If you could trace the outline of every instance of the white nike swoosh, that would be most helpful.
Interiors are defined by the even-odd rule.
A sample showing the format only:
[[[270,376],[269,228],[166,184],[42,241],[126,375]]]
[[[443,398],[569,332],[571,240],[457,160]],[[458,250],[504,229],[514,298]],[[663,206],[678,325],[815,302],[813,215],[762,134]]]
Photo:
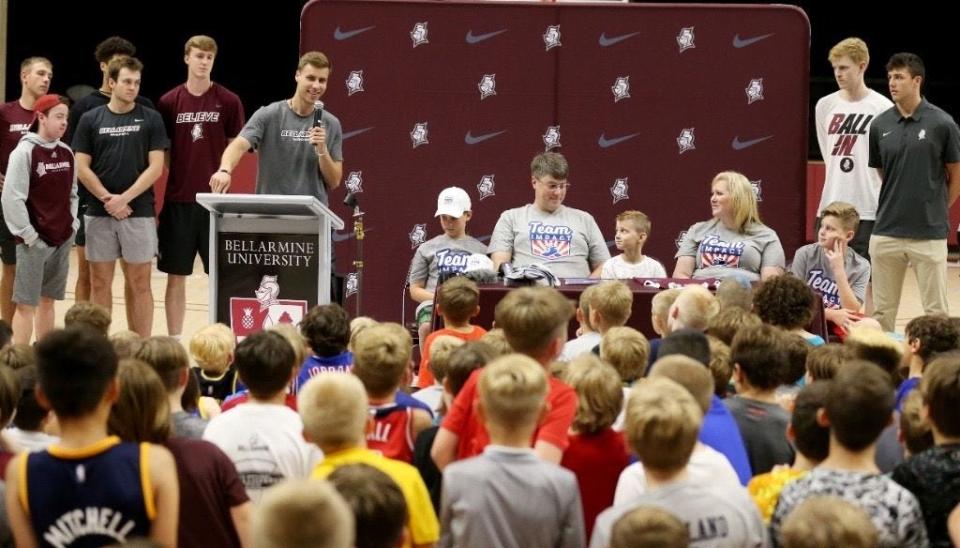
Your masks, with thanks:
[[[495,137],[501,134],[506,133],[506,130],[502,130],[500,131],[494,132],[476,136],[473,136],[471,131],[468,131],[464,138],[465,143],[469,145],[473,145],[487,140]]]
[[[762,137],[755,139],[744,141],[740,141],[739,136],[735,136],[734,140],[733,140],[731,145],[734,150],[742,150],[753,146],[769,139],[773,138],[773,135],[767,135],[769,136]]]
[[[346,140],[366,132],[375,128],[373,127],[361,128],[363,129],[354,130],[343,133],[342,140]]]
[[[887,131],[889,132],[884,132],[880,138],[885,137],[891,133],[893,132],[891,131]]]
[[[468,44],[475,44],[489,39],[495,36],[504,33],[509,29],[503,29],[483,34],[474,35],[471,28],[466,35],[465,39]]]
[[[775,35],[773,33],[768,33],[770,34],[761,35],[749,38],[741,39],[737,33],[733,39],[733,47],[738,49],[746,47],[770,37]]]
[[[639,34],[639,32],[632,32],[634,33],[625,34],[617,36],[610,37],[606,37],[605,33],[601,33],[601,34],[598,40],[600,47],[608,47],[616,44],[632,37]]]
[[[138,119],[134,118],[134,122],[142,122],[145,120],[143,119]]]
[[[639,132],[619,137],[610,139],[606,138],[604,133],[602,133],[598,140],[598,145],[602,148],[608,148],[620,143],[629,140],[641,134]]]
[[[375,28],[375,26],[370,26],[352,30],[346,31],[342,31],[338,25],[334,32],[334,36],[335,40],[340,41],[348,39],[367,31],[371,30]]]

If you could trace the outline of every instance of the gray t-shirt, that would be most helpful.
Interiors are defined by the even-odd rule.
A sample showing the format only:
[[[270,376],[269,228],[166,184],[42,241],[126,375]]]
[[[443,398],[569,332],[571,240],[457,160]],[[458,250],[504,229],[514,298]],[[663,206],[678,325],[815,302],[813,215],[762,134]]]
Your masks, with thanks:
[[[760,280],[760,272],[763,267],[785,267],[785,255],[778,236],[775,231],[763,224],[753,224],[746,226],[744,232],[740,233],[727,229],[719,219],[713,219],[691,225],[683,238],[675,258],[690,256],[696,260],[693,276],[699,278],[724,278],[739,274],[745,276],[752,281]]]
[[[207,421],[184,411],[179,411],[171,414],[172,424],[172,434],[176,437],[183,437],[197,439],[201,439],[205,430],[207,425]]]
[[[743,439],[753,474],[757,475],[769,472],[776,464],[792,464],[795,456],[793,448],[786,437],[786,428],[791,416],[781,405],[735,396],[722,400],[736,421]]]
[[[771,534],[776,545],[784,521],[793,509],[809,497],[816,495],[831,495],[839,497],[863,509],[868,515],[879,533],[879,547],[884,548],[907,548],[928,546],[928,537],[920,506],[914,495],[885,475],[853,471],[844,471],[816,468],[804,476],[786,484],[781,493],[770,523]]]
[[[791,267],[791,272],[822,296],[824,306],[829,309],[836,309],[841,308],[839,292],[835,277],[832,272],[828,259],[821,244],[815,243],[801,247],[796,252]],[[865,302],[866,290],[870,280],[871,268],[869,261],[848,246],[844,260],[844,267],[847,279],[857,298],[861,303]]]
[[[239,134],[259,153],[256,192],[260,194],[307,195],[317,197],[323,204],[328,204],[326,184],[319,169],[317,154],[309,142],[309,133],[313,125],[313,114],[301,117],[289,107],[287,100],[282,100],[260,108],[253,115]],[[326,144],[332,160],[342,162],[342,129],[339,119],[325,110],[322,119],[326,129]]]
[[[590,542],[590,548],[605,548],[609,546],[613,527],[620,518],[640,506],[655,506],[667,510],[687,525],[690,535],[690,546],[700,548],[742,548],[767,546],[767,532],[756,506],[743,487],[737,484],[707,484],[690,480],[685,480],[664,485],[633,499],[627,504],[608,508],[597,517]]]
[[[594,268],[610,258],[610,254],[602,234],[595,220],[589,213],[562,205],[552,213],[543,212],[532,204],[508,210],[502,213],[494,229],[488,249],[488,253],[507,252],[512,256],[512,263],[516,268],[539,263],[559,278],[587,278]]]
[[[487,250],[485,245],[471,236],[466,235],[462,238],[456,239],[451,238],[445,234],[441,234],[421,244],[415,252],[410,269],[409,279],[410,283],[424,282],[424,288],[429,291],[434,291],[441,273],[445,276],[463,272],[468,257],[473,253],[486,254]]]
[[[441,514],[441,535],[439,547],[457,547],[496,546],[502,548],[576,548],[585,546],[583,515],[576,476],[570,471],[540,459],[529,449],[518,449],[488,445],[482,455],[451,464],[444,471]]]

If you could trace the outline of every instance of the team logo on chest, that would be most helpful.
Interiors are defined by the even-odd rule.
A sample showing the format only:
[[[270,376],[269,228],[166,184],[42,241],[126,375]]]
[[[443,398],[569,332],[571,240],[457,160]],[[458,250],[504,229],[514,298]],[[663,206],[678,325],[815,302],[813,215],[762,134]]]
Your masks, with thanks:
[[[463,272],[472,253],[459,249],[441,249],[434,254],[441,279],[445,276]]]
[[[193,142],[195,142],[203,138],[203,128],[202,124],[198,122],[194,124],[191,130],[190,134]]]
[[[809,287],[820,294],[825,307],[829,309],[837,309],[841,308],[838,286],[834,280],[827,276],[824,270],[818,268],[809,270],[806,282]]]
[[[547,225],[539,221],[532,221],[528,224],[531,253],[535,256],[549,260],[553,260],[570,256],[574,230],[564,225]]]
[[[734,268],[738,268],[741,257],[745,246],[744,242],[729,243],[721,239],[718,235],[714,234],[706,237],[700,244],[700,254],[703,267],[718,266]]]

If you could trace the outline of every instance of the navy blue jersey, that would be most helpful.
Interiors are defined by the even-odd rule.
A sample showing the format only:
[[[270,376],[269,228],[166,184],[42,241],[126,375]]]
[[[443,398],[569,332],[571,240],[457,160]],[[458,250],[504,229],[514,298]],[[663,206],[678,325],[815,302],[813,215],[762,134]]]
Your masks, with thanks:
[[[231,364],[227,370],[221,375],[217,377],[208,374],[198,367],[191,368],[197,379],[201,396],[211,397],[216,400],[218,404],[222,403],[225,399],[239,391],[240,387],[239,379],[236,367]]]
[[[114,435],[86,448],[70,449],[54,446],[43,452],[25,454],[19,465],[19,499],[28,514],[40,546],[63,547],[97,547],[123,542],[129,538],[149,536],[152,520],[156,515],[148,461],[149,444],[123,443]]]

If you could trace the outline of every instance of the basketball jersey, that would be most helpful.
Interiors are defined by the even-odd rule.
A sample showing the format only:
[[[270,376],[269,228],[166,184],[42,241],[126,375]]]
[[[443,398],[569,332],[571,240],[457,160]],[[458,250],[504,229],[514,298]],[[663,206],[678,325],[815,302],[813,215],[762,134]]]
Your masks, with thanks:
[[[149,443],[123,443],[114,435],[83,449],[67,449],[54,445],[46,451],[24,454],[19,467],[19,501],[27,513],[40,546],[83,548],[121,543],[131,538],[149,536],[152,522],[156,514],[149,472]]]
[[[238,390],[239,379],[236,367],[231,365],[220,377],[209,376],[199,367],[192,368],[197,379],[201,396],[211,397],[216,400],[218,404],[222,403],[229,396],[235,394]]]
[[[414,408],[402,404],[393,403],[382,406],[371,406],[370,409],[374,411],[374,427],[367,435],[367,447],[372,450],[380,452],[383,456],[408,463],[412,463],[414,442],[413,431],[413,416]]]

